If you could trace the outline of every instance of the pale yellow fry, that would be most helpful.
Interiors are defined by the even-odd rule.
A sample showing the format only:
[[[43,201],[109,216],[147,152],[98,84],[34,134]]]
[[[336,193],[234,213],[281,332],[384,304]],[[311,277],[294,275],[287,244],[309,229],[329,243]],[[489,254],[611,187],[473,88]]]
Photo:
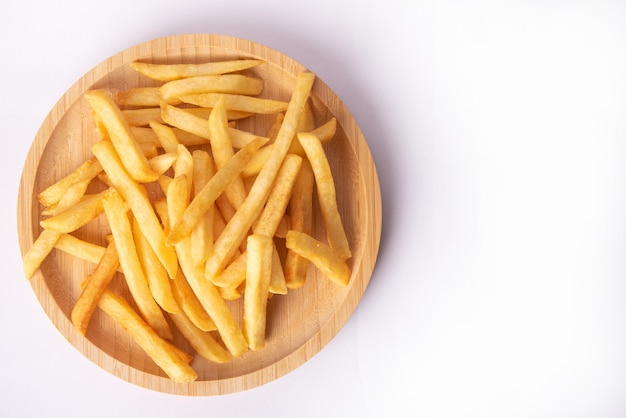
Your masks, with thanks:
[[[34,275],[54,247],[61,234],[60,232],[44,229],[35,240],[23,258],[23,267],[25,276],[28,280]]]
[[[178,154],[178,145],[180,145],[180,142],[174,130],[170,127],[158,122],[154,121],[150,121],[149,125],[154,132],[161,146],[166,153],[170,153],[176,155]],[[160,107],[159,110],[159,115],[160,113]]]
[[[187,317],[195,324],[195,326],[204,331],[211,331],[216,330],[215,324],[201,304],[189,284],[181,269],[180,268],[177,275],[172,282],[172,289],[176,300],[178,304]]]
[[[272,242],[272,263],[271,268],[270,279],[269,292],[272,294],[278,294],[283,295],[287,294],[288,290],[286,283],[284,271],[278,251],[274,242]]]
[[[298,75],[294,89],[282,124],[274,144],[274,151],[262,169],[243,203],[214,244],[214,251],[207,261],[205,273],[209,278],[220,273],[244,238],[266,200],[275,178],[289,149],[291,142],[295,135],[299,119],[312,87],[316,76],[308,71]]]
[[[191,77],[183,79],[170,81],[160,87],[160,92],[162,100],[169,103],[178,102],[181,96],[209,92],[251,95],[255,96],[260,94],[263,89],[263,81],[260,79],[238,74],[228,74],[226,75],[214,75]]]
[[[184,175],[187,180],[188,196],[192,196],[193,182],[193,176],[194,172],[193,165],[193,158],[191,153],[187,147],[179,143],[177,150],[178,156],[174,165],[174,176],[180,176]]]
[[[170,279],[167,272],[150,246],[137,222],[133,222],[132,226],[137,252],[141,266],[145,274],[150,291],[154,299],[163,310],[170,313],[177,313],[181,311],[174,297]]]
[[[191,232],[200,219],[214,202],[217,197],[224,191],[232,179],[236,177],[259,147],[265,142],[263,139],[259,138],[237,152],[222,169],[217,170],[215,174],[200,192],[196,195],[187,208],[180,220],[173,225],[168,235],[167,239],[169,243],[175,244],[180,242],[191,234]]]
[[[69,234],[61,234],[60,236],[54,245],[54,247],[75,257],[95,264],[99,263],[100,260],[104,254],[106,248],[96,244],[82,240]]]
[[[92,274],[87,277],[80,296],[74,305],[71,312],[71,322],[80,334],[85,335],[92,315],[96,308],[100,297],[117,272],[119,265],[119,260],[114,241],[111,241],[107,247],[101,259]]]
[[[247,250],[248,254],[247,258],[246,281],[244,299],[242,329],[249,346],[253,350],[259,350],[263,348],[265,344],[265,335],[267,314],[266,310],[269,291],[272,263],[273,240],[268,236],[257,234],[253,234],[247,237]]]
[[[304,160],[297,178],[292,189],[292,193],[289,206],[290,228],[304,233],[311,234],[313,226],[313,201],[314,177],[311,166],[307,160]],[[308,260],[293,251],[288,250],[285,258],[284,267],[285,278],[287,287],[291,289],[296,289],[303,286],[306,278],[308,267]]]
[[[119,192],[128,204],[134,216],[153,249],[168,272],[170,277],[175,277],[178,266],[175,250],[166,244],[166,237],[147,195],[144,187],[131,179],[124,169],[112,145],[107,141],[99,141],[91,147],[92,151],[101,163],[111,182]]]
[[[110,290],[105,290],[99,300],[98,307],[128,331],[133,339],[171,379],[177,382],[190,382],[197,379],[197,374],[193,369],[182,357],[179,350],[174,349],[172,345],[160,337],[131,307],[126,300],[120,296],[114,295]]]
[[[241,59],[239,60],[231,60],[211,62],[196,64],[158,64],[138,62],[131,63],[131,68],[152,79],[160,81],[169,81],[184,78],[198,76],[224,74],[248,69],[259,65],[264,62],[262,60],[248,59]]]
[[[149,107],[151,108],[128,109],[122,110],[122,112],[128,122],[129,126],[134,127],[146,126],[153,122],[162,123],[164,122],[161,117],[161,111],[159,107]],[[209,108],[199,107],[197,108],[185,108],[184,111],[203,118],[208,119],[211,109]],[[242,119],[251,116],[252,113],[243,111],[229,110],[228,113],[228,120],[230,121]]]
[[[69,208],[55,215],[39,222],[44,229],[54,230],[63,233],[69,233],[74,231],[85,225],[100,215],[103,211],[102,200],[107,191],[104,191],[97,194],[85,196],[80,202]]]
[[[257,175],[266,163],[273,151],[273,144],[268,144],[259,150],[253,159],[248,164],[242,172],[242,176],[248,177]],[[330,141],[334,137],[336,130],[336,119],[332,118],[327,122],[312,131],[320,140],[324,144]],[[304,158],[305,154],[298,140],[292,142],[289,151],[290,154],[296,154]]]
[[[194,228],[191,235],[192,245],[192,257],[196,265],[204,264],[206,260],[212,251],[214,238],[213,229],[215,207],[213,204],[206,212]],[[198,194],[215,173],[215,168],[214,163],[209,153],[203,150],[196,150],[192,152],[193,164],[193,180],[194,196]]]
[[[214,285],[224,288],[235,288],[241,284],[245,280],[247,264],[247,251],[242,253],[222,271],[219,275],[213,276],[210,279]]]
[[[102,170],[100,163],[94,158],[90,158],[68,174],[53,184],[48,187],[38,194],[38,200],[43,206],[48,207],[59,202],[70,187],[79,182],[87,180],[91,180],[97,176]]]
[[[91,182],[91,179],[86,179],[78,182],[69,187],[59,202],[43,209],[41,213],[44,216],[53,216],[71,207],[81,201],[81,200],[85,195],[86,190]]]
[[[183,312],[176,314],[169,314],[175,325],[191,346],[199,355],[210,361],[218,363],[223,363],[228,362],[231,358],[229,352],[216,341],[211,334],[198,328]]]
[[[287,233],[286,242],[286,247],[307,259],[327,277],[334,282],[343,286],[347,285],[350,279],[351,273],[350,269],[346,263],[337,255],[333,249],[309,235],[301,232],[292,230]]]
[[[224,167],[233,156],[234,152],[228,129],[228,122],[226,114],[225,102],[222,95],[222,99],[216,102],[210,115],[208,121],[209,131],[212,153],[218,170]],[[238,173],[226,188],[225,193],[230,203],[236,208],[240,206],[247,194],[242,181],[241,177]]]
[[[111,189],[103,199],[103,205],[118,252],[120,265],[123,271],[130,292],[142,316],[155,330],[161,337],[171,339],[172,335],[170,328],[160,308],[154,299],[151,292],[139,258],[130,220],[128,216],[128,209],[120,195],[115,189]]]
[[[206,118],[199,117],[175,106],[162,102],[161,105],[162,117],[165,123],[197,137],[204,139],[204,142],[189,136],[185,137],[178,135],[180,142],[187,146],[191,145],[206,144],[210,139],[209,127]],[[241,148],[259,136],[252,133],[234,128],[229,127],[228,131],[234,148]]]
[[[313,171],[314,175],[319,203],[326,231],[327,239],[331,248],[333,249],[339,258],[346,260],[351,257],[351,252],[346,233],[338,209],[334,181],[330,167],[321,143],[318,137],[311,133],[299,133],[298,138],[304,149]]]
[[[251,96],[231,94],[211,93],[200,94],[181,96],[180,99],[183,103],[191,104],[205,108],[215,108],[220,100],[224,100],[224,108],[229,111],[235,110],[257,114],[271,114],[285,111],[287,107],[287,102],[269,99],[260,98]]]
[[[133,106],[145,108],[148,107],[158,107],[161,100],[160,87],[140,87],[138,88],[134,88],[117,93],[116,98],[117,104],[123,106]]]
[[[154,181],[158,178],[158,174],[151,169],[147,159],[139,144],[133,137],[129,126],[119,108],[115,103],[108,92],[102,89],[90,91],[85,94],[85,98],[94,111],[105,126],[111,141],[129,175],[135,180],[139,182],[150,182]]]
[[[164,153],[156,156],[150,159],[149,162],[151,169],[155,172],[160,176],[164,173],[171,168],[176,161],[178,156],[176,153]]]

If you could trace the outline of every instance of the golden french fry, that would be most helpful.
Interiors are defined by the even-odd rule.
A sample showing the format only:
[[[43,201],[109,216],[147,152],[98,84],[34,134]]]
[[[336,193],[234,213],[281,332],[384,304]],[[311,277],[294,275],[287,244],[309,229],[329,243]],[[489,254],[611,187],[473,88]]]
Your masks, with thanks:
[[[152,127],[131,127],[131,131],[136,139],[141,144],[150,144],[162,148],[164,148]],[[169,127],[173,132],[180,143],[187,146],[208,145],[208,140],[178,128]],[[168,149],[166,152],[170,152]]]
[[[138,62],[131,63],[131,68],[152,79],[160,81],[168,81],[197,76],[214,75],[224,74],[248,69],[262,64],[263,60],[247,59],[241,59],[239,60],[231,60],[215,62],[210,62],[198,64],[158,64]]]
[[[214,215],[215,207],[211,206],[193,229],[191,236],[192,243],[192,257],[196,265],[200,265],[204,263],[212,251],[214,237],[213,232]],[[215,173],[214,163],[208,152],[203,150],[196,150],[192,152],[193,166],[193,185],[194,189],[193,196],[199,194],[204,187]]]
[[[105,126],[111,141],[119,156],[126,170],[133,179],[139,182],[150,182],[154,181],[158,178],[158,174],[151,169],[147,159],[138,143],[133,137],[129,126],[119,108],[113,100],[108,92],[104,90],[94,90],[85,93],[84,97]]]
[[[151,293],[154,299],[163,310],[170,313],[177,313],[181,311],[174,297],[171,285],[171,281],[164,267],[150,246],[137,222],[132,222],[133,235],[140,263],[145,275]]]
[[[58,203],[70,187],[79,182],[87,180],[91,180],[97,176],[102,170],[100,163],[94,158],[90,158],[64,177],[48,187],[38,194],[38,199],[43,206],[48,207]]]
[[[235,288],[244,281],[246,276],[247,256],[247,251],[242,253],[229,264],[219,275],[213,276],[209,279],[217,286],[228,289]]]
[[[61,234],[54,245],[54,247],[77,258],[90,262],[97,265],[103,256],[106,248],[96,244],[79,239],[69,234]]]
[[[312,169],[308,161],[304,160],[292,189],[292,193],[289,204],[291,229],[309,234],[312,234],[313,224],[313,200],[314,176]],[[293,251],[288,250],[285,258],[284,269],[286,284],[289,289],[296,289],[302,287],[306,279],[308,264],[308,260]]]
[[[274,242],[272,242],[272,261],[270,277],[269,292],[272,294],[278,294],[283,295],[287,294],[288,290],[286,283],[284,271],[278,251]]]
[[[85,225],[100,215],[103,211],[102,200],[107,191],[106,190],[97,194],[84,197],[80,202],[69,208],[47,219],[40,221],[40,225],[45,229],[54,230],[63,233],[69,233],[74,231]]]
[[[350,269],[343,259],[336,255],[335,250],[307,234],[297,231],[292,230],[287,233],[286,242],[286,247],[307,259],[327,277],[337,284],[343,285],[347,285],[350,279],[351,273]]]
[[[129,109],[121,110],[130,127],[135,127],[148,126],[152,122],[163,123],[160,107],[151,107],[147,108]],[[210,116],[211,108],[197,107],[199,108],[185,108],[184,111],[202,118],[206,119]],[[251,116],[253,113],[234,110],[230,110],[227,112],[228,120],[230,121],[242,119]]]
[[[114,294],[110,290],[105,290],[99,300],[98,307],[128,331],[133,339],[171,379],[177,382],[189,382],[197,379],[197,374],[181,355],[179,350],[173,348],[173,346],[158,335],[131,307],[126,300],[121,297]]]
[[[194,227],[219,195],[224,191],[233,178],[238,175],[241,170],[260,146],[265,142],[263,139],[259,138],[237,152],[222,169],[219,169],[200,192],[193,199],[178,222],[173,224],[167,238],[168,242],[172,244],[178,243],[190,235]]]
[[[173,279],[172,288],[177,303],[185,314],[194,324],[198,329],[205,331],[211,331],[216,330],[215,324],[206,311],[194,293],[182,271],[179,269],[177,276]]]
[[[30,279],[39,268],[45,259],[54,247],[56,242],[62,234],[60,232],[44,229],[35,240],[32,245],[24,256],[23,261],[24,274],[27,279]]]
[[[247,242],[247,250],[248,254],[247,258],[246,281],[244,298],[242,330],[251,350],[259,350],[263,348],[265,344],[266,314],[266,307],[269,294],[269,290],[272,262],[273,242],[271,238],[265,235],[256,234],[248,235]]]
[[[102,165],[111,182],[128,204],[134,216],[153,249],[168,272],[170,277],[175,277],[178,266],[175,250],[170,246],[166,244],[166,237],[143,186],[131,179],[124,169],[112,145],[107,141],[99,141],[91,147],[92,151]]]
[[[104,208],[118,252],[120,265],[122,269],[131,294],[142,316],[156,331],[163,338],[172,339],[171,330],[160,308],[154,299],[151,292],[139,258],[130,220],[128,216],[128,209],[119,193],[114,189],[110,189],[102,200]]]
[[[160,176],[172,167],[172,165],[176,162],[178,155],[175,153],[164,153],[156,156],[150,159],[149,162],[151,169],[155,172]]]
[[[174,129],[161,123],[154,121],[150,121],[149,124],[151,128],[154,132],[161,146],[165,152],[177,155],[178,153],[178,146],[180,143]],[[160,114],[160,107],[159,112]]]
[[[193,158],[191,153],[185,145],[179,144],[177,148],[177,152],[178,156],[174,165],[174,174],[176,177],[181,176],[185,176],[186,178],[188,197],[192,195],[193,184],[194,166]]]
[[[150,107],[158,107],[161,100],[160,87],[140,87],[138,88],[134,88],[120,92],[116,96],[116,102],[122,106],[133,106],[145,108]]]
[[[78,182],[69,187],[61,199],[56,203],[48,207],[43,209],[41,214],[44,216],[53,216],[77,204],[83,198],[88,187],[91,182],[91,179],[85,179]]]
[[[209,332],[199,329],[183,312],[169,315],[178,329],[193,348],[199,355],[210,361],[218,363],[224,363],[230,361],[231,357],[228,351],[217,342]]]
[[[311,133],[299,133],[298,138],[304,149],[313,170],[321,212],[325,227],[328,241],[330,246],[336,253],[339,258],[346,260],[351,257],[351,252],[345,230],[338,209],[334,181],[330,167],[321,143],[318,137]]]
[[[315,74],[306,72],[298,75],[294,89],[282,124],[274,144],[274,151],[262,169],[245,200],[214,244],[214,251],[207,261],[206,265],[205,274],[209,278],[218,274],[223,270],[226,264],[242,241],[245,235],[251,226],[268,196],[270,189],[288,151],[295,134],[302,111],[307,100],[315,79]]]
[[[181,96],[180,100],[184,103],[200,106],[204,108],[214,108],[220,100],[224,101],[223,107],[229,111],[233,110],[258,114],[271,114],[285,111],[287,107],[287,102],[261,98],[245,95],[214,93],[204,93],[200,94]]]
[[[228,130],[228,124],[225,105],[224,96],[220,96],[223,98],[215,103],[212,111],[209,117],[208,122],[212,154],[218,170],[224,167],[233,156],[234,154],[232,143]],[[225,193],[228,200],[234,208],[238,208],[244,200],[247,193],[245,189],[240,175],[238,173],[226,188]]]
[[[162,100],[169,103],[178,102],[181,96],[209,92],[251,95],[255,96],[261,93],[263,88],[263,80],[239,74],[228,74],[224,75],[212,75],[191,77],[167,82],[159,88]]]
[[[87,277],[80,296],[74,305],[71,312],[71,322],[80,334],[85,335],[92,315],[96,308],[100,297],[117,272],[119,265],[119,260],[117,250],[115,245],[115,241],[111,241],[107,247],[103,255],[92,274]]]

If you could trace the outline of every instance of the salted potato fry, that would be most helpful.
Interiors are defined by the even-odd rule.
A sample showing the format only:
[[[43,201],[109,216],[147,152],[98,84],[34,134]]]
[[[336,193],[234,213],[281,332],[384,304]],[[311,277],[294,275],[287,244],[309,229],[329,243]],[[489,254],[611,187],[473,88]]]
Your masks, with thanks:
[[[212,362],[223,363],[230,361],[231,357],[228,351],[217,342],[210,333],[200,329],[182,312],[178,314],[171,314],[170,316],[178,329],[196,352],[201,356]]]
[[[251,350],[259,350],[263,348],[265,344],[266,314],[267,301],[268,299],[272,264],[273,241],[269,236],[258,234],[253,234],[247,237],[247,250],[248,254],[247,259],[246,280],[244,300],[242,330]]]
[[[216,173],[199,193],[193,199],[185,211],[180,220],[173,225],[168,235],[167,239],[170,244],[175,244],[180,242],[191,234],[191,232],[200,219],[214,202],[217,197],[221,194],[235,177],[239,174],[241,170],[264,141],[263,139],[259,138],[237,152],[222,169],[219,169]]]
[[[173,293],[177,303],[185,314],[196,327],[204,331],[211,331],[216,330],[215,324],[206,311],[194,293],[182,271],[179,269],[177,276],[173,279],[172,287]]]
[[[290,217],[290,228],[297,231],[311,234],[313,227],[313,199],[314,175],[311,167],[308,161],[304,160],[293,187],[289,205]],[[285,259],[284,267],[285,279],[287,287],[291,289],[296,289],[303,286],[306,278],[308,267],[308,260],[291,250],[288,250]]]
[[[160,87],[139,87],[119,92],[116,96],[116,102],[122,106],[132,106],[145,108],[150,107],[158,107],[161,100]]]
[[[173,381],[180,382],[190,382],[197,379],[197,374],[189,364],[184,360],[179,351],[161,337],[134,311],[126,300],[120,296],[113,294],[110,290],[105,290],[98,302],[98,307],[128,331],[132,338]]]
[[[39,268],[45,259],[54,247],[56,242],[62,234],[57,231],[48,230],[44,229],[37,238],[24,256],[23,261],[24,274],[27,279],[30,279]]]
[[[152,107],[148,108],[128,109],[122,110],[122,111],[130,127],[148,126],[152,122],[164,123],[161,117],[161,111],[159,107]],[[209,108],[197,107],[199,108],[185,108],[184,111],[202,118],[208,119],[211,109]],[[229,121],[242,119],[251,116],[253,113],[234,110],[230,110],[226,113]]]
[[[38,194],[38,199],[41,204],[46,207],[52,206],[60,201],[70,187],[79,182],[94,179],[102,170],[100,163],[94,158],[90,158],[83,163],[71,172],[53,184],[48,187]]]
[[[40,224],[43,228],[57,231],[63,233],[69,233],[74,231],[85,225],[100,215],[103,211],[102,200],[107,191],[104,191],[97,194],[87,196],[78,203],[71,207],[51,217],[41,221]]]
[[[325,226],[328,242],[331,247],[341,259],[346,260],[351,257],[351,253],[346,233],[337,206],[337,202],[333,176],[327,159],[321,143],[318,137],[310,133],[299,133],[298,138],[304,149],[313,170],[322,216]]]
[[[167,272],[150,246],[137,222],[133,222],[132,227],[137,252],[141,266],[145,274],[150,291],[154,299],[163,310],[170,313],[177,313],[181,311],[174,297],[169,277]]]
[[[69,234],[61,234],[54,245],[54,247],[77,258],[96,264],[98,263],[104,254],[106,248],[96,244],[79,239]]]
[[[100,297],[111,281],[117,272],[119,265],[119,260],[114,241],[111,241],[107,247],[101,259],[92,274],[87,277],[80,296],[74,305],[71,312],[71,322],[81,335],[85,335],[91,318],[93,313],[96,309]]]
[[[103,200],[104,208],[118,252],[120,265],[122,269],[131,294],[142,316],[155,330],[162,338],[172,339],[170,328],[160,308],[154,299],[151,292],[139,258],[130,220],[128,216],[128,209],[120,195],[115,189],[110,189]]]
[[[307,234],[297,231],[292,230],[287,233],[286,242],[286,247],[307,259],[327,277],[334,282],[343,286],[347,285],[350,279],[351,273],[350,269],[343,259],[337,256],[335,250]]]
[[[287,102],[242,95],[214,93],[203,93],[200,94],[181,96],[180,100],[184,103],[195,105],[204,108],[214,108],[220,100],[224,101],[223,107],[228,111],[239,111],[257,114],[271,114],[285,111],[287,107]]]
[[[95,90],[85,93],[84,97],[105,126],[111,141],[119,156],[125,168],[133,179],[139,182],[150,182],[154,181],[158,178],[158,174],[151,169],[147,159],[138,143],[133,137],[129,126],[119,108],[113,100],[108,92],[104,90]]]
[[[209,117],[208,122],[212,154],[218,170],[224,167],[233,156],[234,152],[228,129],[228,124],[224,98],[216,102]],[[234,208],[238,208],[246,197],[246,192],[241,177],[238,173],[226,188],[225,193],[227,198]]]
[[[225,75],[214,75],[191,77],[178,80],[170,81],[160,87],[160,92],[162,100],[169,103],[178,102],[181,96],[209,92],[251,95],[255,96],[260,94],[263,89],[263,81],[259,79],[239,74],[227,74]]]
[[[44,216],[53,216],[71,207],[81,201],[85,194],[88,187],[91,182],[91,179],[85,179],[78,182],[69,187],[61,199],[56,203],[44,209],[41,214]]]
[[[131,179],[124,169],[119,158],[110,142],[106,141],[100,141],[93,145],[91,149],[102,165],[111,182],[127,203],[153,249],[168,272],[170,277],[175,277],[178,266],[175,250],[170,246],[166,244],[166,237],[152,206],[143,187],[135,181]]]
[[[277,136],[274,147],[274,151],[261,171],[242,205],[227,225],[225,229],[214,244],[214,251],[207,261],[205,270],[205,274],[209,278],[220,273],[244,238],[266,200],[269,194],[270,189],[286,155],[296,131],[301,114],[314,82],[316,76],[312,73],[306,72],[298,75],[285,117]]]
[[[212,251],[214,238],[213,229],[215,207],[211,206],[201,218],[192,231],[191,237],[192,243],[192,257],[196,265],[202,265],[206,260]],[[215,168],[213,160],[207,151],[201,150],[196,150],[192,153],[193,165],[193,196],[199,194],[204,187],[215,173]]]
[[[138,62],[131,63],[131,68],[152,79],[160,81],[168,81],[197,76],[214,75],[219,75],[248,69],[262,64],[263,60],[249,59],[241,59],[239,60],[232,60],[194,64],[158,64]]]
[[[152,170],[156,172],[160,176],[172,167],[172,165],[176,162],[178,155],[175,153],[163,153],[165,154],[160,154],[150,159],[149,162]]]

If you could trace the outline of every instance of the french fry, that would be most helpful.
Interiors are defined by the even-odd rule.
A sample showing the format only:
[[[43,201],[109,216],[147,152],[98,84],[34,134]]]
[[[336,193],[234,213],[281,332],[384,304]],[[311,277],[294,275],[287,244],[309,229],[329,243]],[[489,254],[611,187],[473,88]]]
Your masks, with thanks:
[[[207,92],[224,93],[251,95],[255,96],[261,94],[263,87],[263,81],[259,79],[238,74],[227,74],[225,75],[212,75],[192,77],[167,82],[160,87],[160,93],[162,100],[168,103],[178,102],[181,96]]]
[[[164,122],[161,117],[161,111],[159,107],[151,107],[147,108],[129,109],[121,110],[130,127],[148,126],[152,122],[162,123]],[[208,119],[211,109],[209,108],[199,107],[197,108],[185,108],[184,111],[202,118]],[[226,113],[229,121],[242,119],[251,116],[253,113],[242,111],[230,110]]]
[[[102,199],[107,192],[106,190],[97,194],[87,196],[78,203],[71,207],[51,217],[41,221],[40,224],[43,228],[57,231],[63,233],[69,233],[75,231],[93,220],[103,212]]]
[[[54,245],[54,248],[58,249],[79,259],[90,262],[94,264],[98,264],[103,256],[106,248],[96,244],[79,239],[69,234],[61,234]]]
[[[85,179],[78,182],[69,187],[61,199],[56,203],[44,209],[41,214],[44,216],[53,216],[77,204],[85,195],[87,189],[92,179]]]
[[[346,260],[351,257],[351,253],[346,233],[337,206],[337,202],[333,176],[327,159],[321,143],[318,137],[311,133],[299,133],[298,138],[304,149],[313,171],[322,215],[329,244],[341,259]]]
[[[91,147],[92,151],[102,165],[111,182],[127,203],[154,251],[168,272],[170,277],[175,277],[178,266],[175,250],[170,246],[166,244],[166,237],[152,206],[143,187],[135,181],[131,179],[124,169],[112,145],[107,141],[99,141]]]
[[[350,279],[351,273],[350,269],[343,259],[339,258],[333,249],[309,235],[301,232],[292,230],[287,233],[286,242],[286,247],[307,259],[327,277],[334,282],[343,286],[347,285]]]
[[[150,159],[149,162],[151,169],[155,172],[160,176],[172,167],[172,165],[176,162],[178,155],[175,153],[164,153]]]
[[[152,79],[160,81],[168,81],[197,76],[214,75],[224,74],[248,69],[260,65],[264,61],[252,59],[241,59],[239,60],[231,60],[215,62],[210,62],[198,64],[158,64],[138,62],[131,63],[131,68]]]
[[[216,330],[215,324],[202,305],[193,291],[188,282],[181,269],[180,268],[177,275],[174,279],[172,285],[173,294],[177,303],[185,314],[196,327],[204,331],[211,331]]]
[[[174,176],[185,176],[186,178],[188,196],[192,196],[193,183],[194,167],[194,163],[193,158],[191,153],[185,145],[179,144],[177,147],[177,157],[176,161],[174,165]]]
[[[158,174],[151,169],[146,157],[137,142],[133,137],[129,126],[119,108],[113,100],[108,92],[104,90],[94,90],[85,93],[84,97],[105,126],[111,141],[119,156],[125,168],[133,179],[139,182],[150,182],[154,181],[158,178]]]
[[[229,135],[224,96],[220,96],[223,98],[215,103],[212,111],[208,119],[209,133],[211,140],[211,150],[218,170],[225,166],[234,154],[232,143]],[[225,190],[225,194],[234,208],[238,208],[244,200],[247,193],[245,189],[240,175],[238,173],[232,180]]]
[[[140,87],[138,88],[134,88],[120,92],[116,96],[116,102],[122,106],[132,106],[144,108],[151,107],[158,107],[161,100],[160,87]]]
[[[196,380],[198,376],[191,366],[184,360],[179,351],[157,334],[131,307],[125,299],[112,293],[111,291],[105,290],[99,300],[98,307],[128,331],[133,339],[171,379],[177,382],[190,382]]]
[[[142,316],[155,330],[162,338],[172,339],[170,328],[160,308],[152,295],[138,255],[131,224],[128,215],[128,209],[118,192],[111,188],[103,199],[103,205],[117,249],[120,265],[122,269],[131,294]]]
[[[232,359],[229,352],[217,342],[209,332],[200,329],[182,312],[178,314],[171,314],[170,316],[177,328],[197,353],[208,360],[217,363],[225,363]]]
[[[313,73],[306,72],[298,75],[294,89],[284,119],[274,144],[274,151],[261,171],[242,205],[227,225],[225,229],[214,244],[214,251],[207,261],[205,270],[205,274],[209,278],[218,274],[223,270],[227,262],[231,258],[255,219],[268,196],[271,187],[296,132],[299,119],[312,87],[315,77]]]
[[[162,148],[160,141],[152,127],[131,127],[131,131],[136,139],[140,144],[152,144],[155,146]],[[168,127],[171,128],[177,139],[180,143],[186,146],[208,145],[208,140],[178,128],[172,127]],[[166,152],[170,152],[167,149]]]
[[[151,293],[154,299],[163,310],[170,313],[179,313],[180,309],[174,297],[169,277],[167,272],[150,246],[137,222],[132,222],[133,235],[140,263],[145,275]]]
[[[192,231],[191,237],[192,243],[192,257],[196,265],[203,265],[212,251],[214,238],[213,229],[215,207],[211,206],[201,218]],[[215,173],[214,163],[208,152],[203,150],[196,150],[192,152],[193,166],[193,180],[194,196],[200,193],[202,189],[208,182]]]
[[[216,173],[199,193],[193,199],[185,211],[180,220],[173,225],[168,235],[167,239],[170,244],[175,244],[181,242],[184,238],[188,237],[195,226],[208,209],[214,203],[216,198],[224,191],[233,178],[239,174],[241,170],[264,141],[263,139],[259,138],[237,152],[222,169],[218,170]]]
[[[244,300],[242,330],[251,350],[259,350],[263,348],[265,344],[265,333],[267,316],[266,311],[269,290],[272,262],[273,242],[271,238],[265,235],[253,234],[248,236],[247,250],[248,254],[247,259],[246,280]]]
[[[71,322],[81,335],[85,335],[91,318],[93,313],[96,309],[100,297],[111,281],[117,272],[119,267],[119,259],[115,245],[115,241],[111,241],[107,247],[103,255],[92,274],[85,279],[81,294],[71,310]]]
[[[38,194],[38,200],[43,206],[48,207],[58,203],[70,187],[79,182],[86,180],[91,180],[97,176],[102,170],[100,163],[94,158],[90,158],[83,163],[71,172],[56,182],[48,187]]]
[[[200,94],[181,96],[180,100],[184,103],[195,105],[204,108],[214,108],[220,100],[224,101],[223,107],[228,111],[238,111],[256,114],[271,114],[285,111],[287,107],[287,102],[261,98],[252,96],[232,94],[210,93],[202,93]]]
[[[54,247],[56,242],[62,234],[57,231],[48,230],[44,229],[35,240],[23,258],[23,265],[25,277],[29,280],[40,267],[42,263]]]

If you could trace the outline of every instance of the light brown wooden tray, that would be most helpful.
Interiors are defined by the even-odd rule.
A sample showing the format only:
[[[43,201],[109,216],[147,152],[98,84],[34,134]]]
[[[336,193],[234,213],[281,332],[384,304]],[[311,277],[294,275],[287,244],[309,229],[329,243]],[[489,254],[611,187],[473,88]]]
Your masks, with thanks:
[[[198,381],[182,384],[171,381],[119,326],[97,309],[85,337],[76,332],[69,319],[71,310],[80,292],[78,282],[93,270],[94,265],[76,259],[58,250],[53,251],[31,281],[34,292],[51,321],[72,345],[95,364],[124,380],[149,389],[173,394],[203,396],[226,394],[241,391],[267,383],[293,370],[319,352],[338,332],[354,311],[367,287],[374,268],[380,242],[382,214],[380,188],[374,161],[362,132],[344,104],[322,80],[317,79],[312,91],[312,103],[318,125],[335,116],[339,122],[337,135],[326,147],[336,183],[338,203],[354,256],[348,262],[353,272],[349,285],[345,288],[334,284],[310,267],[305,287],[269,300],[266,348],[257,352],[250,351],[241,358],[219,366],[196,356],[192,363],[199,376]],[[34,140],[23,169],[18,198],[18,223],[21,252],[25,253],[40,232],[41,208],[36,198],[38,192],[67,173],[91,155],[90,146],[96,139],[89,107],[81,95],[90,88],[106,88],[113,92],[154,84],[130,68],[129,64],[136,60],[161,63],[200,62],[237,58],[260,58],[266,62],[251,72],[267,81],[262,96],[288,100],[296,75],[306,69],[303,65],[275,50],[251,41],[213,34],[195,34],[165,37],[134,46],[111,57],[88,72],[65,93],[43,122]],[[103,236],[107,221],[97,219],[75,233],[81,238],[92,240]],[[229,303],[235,317],[241,319],[241,303],[236,301]],[[265,133],[269,119],[249,128]],[[318,213],[316,220],[317,238],[324,238]],[[174,340],[191,354],[192,350],[178,335]]]

